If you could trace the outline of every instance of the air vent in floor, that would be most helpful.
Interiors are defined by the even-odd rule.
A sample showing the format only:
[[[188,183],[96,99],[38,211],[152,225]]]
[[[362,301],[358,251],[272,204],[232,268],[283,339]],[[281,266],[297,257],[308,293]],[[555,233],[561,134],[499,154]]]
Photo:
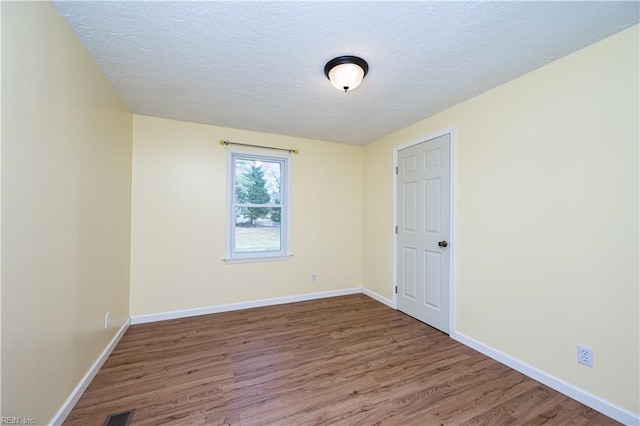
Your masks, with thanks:
[[[125,412],[109,415],[105,421],[104,426],[128,426],[135,410],[131,410]]]

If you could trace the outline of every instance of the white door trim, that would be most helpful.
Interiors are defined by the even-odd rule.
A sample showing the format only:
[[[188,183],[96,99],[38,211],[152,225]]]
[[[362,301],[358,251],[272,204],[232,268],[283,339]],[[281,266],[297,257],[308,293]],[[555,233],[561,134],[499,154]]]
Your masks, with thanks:
[[[455,325],[455,252],[456,246],[455,223],[455,202],[456,198],[455,171],[456,159],[455,155],[456,151],[456,128],[454,126],[421,137],[394,147],[393,152],[393,220],[392,228],[393,240],[393,278],[392,282],[393,308],[397,310],[397,295],[395,290],[398,284],[397,280],[398,272],[397,245],[397,236],[396,232],[398,203],[396,166],[398,166],[398,155],[399,151],[410,147],[450,133],[450,209],[450,239],[449,243],[450,269],[450,280],[449,284],[450,294],[450,316],[449,321],[450,336],[456,332]]]

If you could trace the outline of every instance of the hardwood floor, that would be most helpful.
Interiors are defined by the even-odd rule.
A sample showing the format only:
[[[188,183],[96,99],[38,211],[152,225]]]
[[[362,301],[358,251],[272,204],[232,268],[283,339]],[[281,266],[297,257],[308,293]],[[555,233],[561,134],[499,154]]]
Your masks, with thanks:
[[[617,422],[459,343],[418,321],[362,295],[348,296],[131,326],[67,419],[64,425],[102,425],[108,415],[136,409],[130,425],[311,425],[315,424],[466,425],[611,425]]]

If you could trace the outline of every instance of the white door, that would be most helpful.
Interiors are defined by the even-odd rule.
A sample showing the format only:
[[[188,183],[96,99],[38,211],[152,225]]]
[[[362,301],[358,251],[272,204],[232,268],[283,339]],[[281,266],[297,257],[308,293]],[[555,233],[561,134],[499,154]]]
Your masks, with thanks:
[[[450,225],[450,133],[398,151],[397,171],[397,277],[398,309],[446,333],[450,332],[450,260],[449,249]]]

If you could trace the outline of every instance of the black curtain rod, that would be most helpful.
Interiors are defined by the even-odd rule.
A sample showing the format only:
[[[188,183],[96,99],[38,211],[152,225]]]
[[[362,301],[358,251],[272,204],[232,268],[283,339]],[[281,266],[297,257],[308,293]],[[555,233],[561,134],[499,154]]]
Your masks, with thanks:
[[[221,145],[235,145],[252,147],[268,149],[274,150],[285,151],[291,153],[297,154],[299,153],[298,149],[290,148],[291,149],[273,147],[267,146],[258,145],[242,143],[234,142],[222,139],[219,141]]]

